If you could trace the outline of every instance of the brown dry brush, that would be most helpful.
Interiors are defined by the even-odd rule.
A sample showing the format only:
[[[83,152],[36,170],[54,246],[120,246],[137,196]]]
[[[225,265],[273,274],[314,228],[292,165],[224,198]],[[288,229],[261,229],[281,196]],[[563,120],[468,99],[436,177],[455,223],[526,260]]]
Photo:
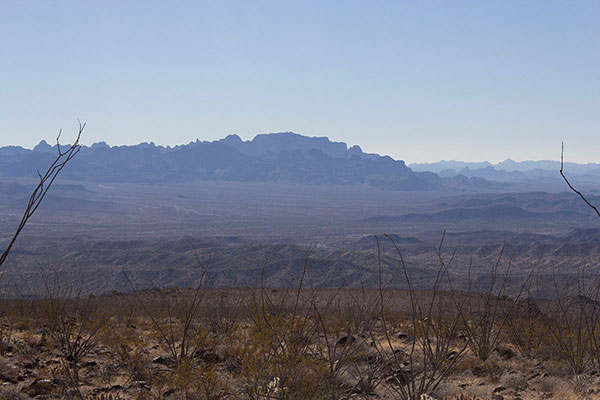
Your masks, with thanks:
[[[199,263],[202,272],[199,282],[193,291],[191,298],[185,293],[177,296],[161,290],[158,291],[165,315],[157,315],[151,310],[135,288],[127,273],[123,270],[123,275],[130,286],[136,300],[146,316],[150,321],[163,346],[167,349],[171,358],[170,362],[177,368],[183,364],[194,354],[201,342],[197,336],[200,332],[199,317],[198,313],[200,305],[204,299],[207,280],[207,270]]]
[[[467,276],[468,287],[465,293],[461,294],[456,291],[453,285],[449,268],[454,260],[454,252],[448,263],[442,258],[442,246],[445,234],[444,232],[440,246],[437,251],[439,262],[447,273],[449,285],[452,294],[451,298],[455,306],[455,311],[461,320],[461,325],[472,353],[479,359],[485,362],[499,346],[504,337],[504,332],[514,315],[514,311],[522,301],[522,296],[528,287],[536,270],[535,265],[531,268],[521,283],[519,291],[512,297],[508,295],[508,286],[512,264],[512,259],[507,260],[505,269],[501,272],[501,265],[505,250],[505,245],[502,246],[495,260],[485,259],[489,266],[489,282],[480,287],[474,287],[472,274],[473,258],[471,257],[468,265]]]
[[[507,340],[515,346],[525,358],[545,361],[551,360],[558,365],[565,366],[576,390],[577,390],[585,380],[586,375],[592,374],[600,365],[599,359],[600,343],[600,281],[596,278],[586,278],[584,268],[579,268],[577,275],[577,285],[570,287],[568,282],[561,282],[555,272],[553,276],[554,294],[552,298],[536,302],[530,294],[527,301],[520,304],[520,308],[514,310],[507,323],[508,327]]]
[[[600,325],[600,300],[599,296],[600,288],[597,280],[592,281],[588,287],[583,270],[579,268],[577,278],[577,286],[571,290],[561,287],[556,276],[553,278],[555,290],[555,295],[548,313],[551,323],[547,324],[549,339],[549,345],[554,353],[567,365],[577,388],[583,375],[590,373],[592,369],[599,367],[598,360]]]
[[[382,279],[382,264],[379,240],[376,235],[379,271],[380,316],[384,338],[383,342],[374,342],[380,357],[386,361],[388,386],[392,392],[402,400],[416,400],[435,392],[444,379],[449,376],[467,349],[466,343],[455,345],[460,324],[460,318],[457,313],[452,312],[451,303],[441,288],[445,274],[444,264],[439,266],[433,288],[429,293],[421,293],[415,290],[405,261],[399,247],[390,236],[385,235],[394,246],[407,288],[410,304],[409,327],[412,331],[407,335],[405,343],[399,343],[392,339],[394,332],[394,325],[398,325],[400,321],[387,321],[384,305],[386,302]]]
[[[379,296],[368,293],[362,286],[359,292],[350,291],[343,306],[339,305],[334,310],[324,309],[318,313],[322,326],[326,325],[325,321],[330,320],[327,315],[334,315],[344,317],[333,320],[342,320],[343,324],[338,324],[337,334],[330,334],[329,337],[333,337],[336,342],[328,341],[327,350],[331,349],[330,363],[338,370],[338,379],[345,378],[346,392],[355,395],[367,396],[376,394],[377,390],[384,383],[386,364],[374,348],[377,340],[379,317]],[[335,293],[340,297],[340,291]],[[336,332],[333,327],[332,332]]]
[[[361,299],[351,295],[342,297],[342,289],[332,292],[323,302],[311,301],[317,323],[316,342],[315,347],[319,358],[326,361],[327,367],[327,386],[328,398],[337,399],[342,394],[368,395],[373,394],[381,382],[383,369],[380,360],[375,357],[368,344],[372,342],[373,322],[376,302],[368,300],[363,289]]]
[[[525,292],[527,295],[513,311],[511,317],[507,320],[506,337],[506,341],[514,346],[519,353],[526,359],[531,359],[538,358],[542,360],[549,360],[552,356],[552,352],[550,348],[548,328],[552,321],[548,314],[541,310],[532,290],[533,279],[526,283]],[[536,278],[536,273],[532,278]]]
[[[83,360],[92,353],[105,338],[110,329],[110,317],[103,309],[98,298],[92,294],[83,295],[81,287],[76,290],[60,281],[58,273],[52,283],[44,278],[46,297],[37,303],[37,315],[42,324],[42,330],[43,336],[49,338],[53,345],[58,350],[62,369],[62,379],[59,381],[63,388],[66,397],[84,399],[80,389],[82,383],[80,375],[80,370]]]
[[[236,352],[240,361],[239,376],[242,380],[244,394],[250,399],[321,398],[326,389],[327,374],[326,362],[318,357],[318,350],[313,346],[318,330],[318,325],[306,295],[304,288],[310,254],[312,250],[312,245],[305,256],[302,273],[296,288],[292,288],[291,283],[286,289],[278,290],[265,288],[264,276],[251,304],[252,312],[249,325],[238,342]]]
[[[247,310],[237,318],[236,328],[215,338],[210,346],[217,358],[210,366],[203,358],[205,354],[191,355],[177,368],[170,355],[169,345],[162,343],[161,348],[166,363],[157,365],[146,358],[139,367],[140,374],[123,385],[123,389],[142,398],[161,398],[166,392],[175,393],[176,398],[203,399],[220,398],[273,399],[339,399],[351,396],[361,398],[387,394],[400,399],[417,399],[424,393],[437,398],[436,386],[455,372],[471,349],[458,335],[462,332],[462,317],[457,313],[452,291],[443,290],[444,267],[433,291],[408,290],[348,290],[306,289],[274,290],[263,287],[243,292],[248,308],[253,310],[252,319]],[[109,334],[101,334],[102,345],[110,349],[106,365],[125,364],[130,361],[119,362],[120,354],[112,349],[116,343],[134,343],[140,352],[165,341],[139,303],[138,295],[152,316],[168,331],[167,320],[170,308],[179,355],[184,316],[183,307],[177,312],[175,304],[192,303],[197,288],[185,290],[166,289],[90,298],[79,296],[81,308],[91,303],[110,311]],[[69,296],[48,295],[52,302],[45,300],[35,303],[57,312],[43,311],[49,315],[66,315],[57,321],[72,322],[57,331],[69,329],[74,333],[80,329],[77,307],[65,300],[77,300],[77,292]],[[196,319],[198,325],[205,323],[211,311],[210,302],[220,296],[219,290],[205,289]],[[398,298],[409,300],[408,309],[397,310]],[[582,326],[594,310],[590,307],[583,309]],[[73,387],[65,391],[65,397],[80,398]],[[558,352],[552,359],[555,363],[567,363]],[[134,358],[134,345],[128,352]],[[111,387],[108,373],[105,385]],[[592,299],[591,287],[585,291]],[[165,297],[171,297],[171,306],[166,302]],[[399,330],[409,334],[398,337]],[[232,307],[239,307],[238,302],[231,302]],[[465,317],[469,317],[469,310],[463,310]],[[98,361],[99,369],[103,368],[104,362]],[[182,318],[175,324],[176,315]]]
[[[225,389],[213,367],[219,357],[209,349],[215,338],[201,314],[201,306],[206,299],[208,276],[207,270],[197,257],[198,264],[202,272],[197,285],[193,290],[173,291],[158,290],[153,293],[156,297],[155,304],[150,304],[135,289],[127,274],[123,271],[124,276],[132,289],[133,297],[145,316],[150,322],[150,327],[156,339],[167,352],[168,357],[158,356],[153,362],[167,369],[161,374],[144,373],[148,363],[139,353],[139,346],[132,346],[124,351],[123,359],[132,363],[131,370],[136,376],[143,376],[149,380],[150,386],[160,390],[154,395],[160,398],[162,387],[174,389],[181,398],[220,398]],[[135,375],[130,381],[135,382]],[[144,395],[150,396],[151,392]]]
[[[589,343],[591,362],[595,368],[600,368],[600,279],[597,278],[591,281],[589,287],[586,282],[582,277],[578,286],[579,294],[577,298],[583,305],[582,310],[585,328]]]
[[[279,399],[299,398],[308,399],[338,399],[353,394],[369,395],[373,393],[381,379],[381,369],[374,368],[372,364],[365,363],[365,359],[373,359],[373,352],[368,345],[374,318],[374,303],[363,291],[361,300],[340,288],[333,290],[314,290],[305,288],[305,281],[308,270],[309,249],[305,257],[301,276],[296,287],[289,286],[284,289],[267,289],[263,283],[256,293],[250,306],[253,310],[249,325],[238,340],[236,350],[241,365],[236,373],[242,384],[245,397],[252,399],[274,398]]]

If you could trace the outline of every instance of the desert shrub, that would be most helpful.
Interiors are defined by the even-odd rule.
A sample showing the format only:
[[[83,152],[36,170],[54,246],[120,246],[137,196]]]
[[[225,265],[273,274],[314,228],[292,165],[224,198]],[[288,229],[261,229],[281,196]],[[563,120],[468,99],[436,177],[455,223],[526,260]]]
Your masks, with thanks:
[[[111,332],[103,340],[104,343],[115,357],[115,361],[118,362],[120,367],[125,369],[131,381],[147,381],[151,378],[149,370],[147,368],[151,360],[149,356],[145,345],[146,339],[142,334],[131,325],[123,324],[115,324]]]
[[[240,321],[243,317],[247,317],[245,303],[248,295],[241,290],[237,293],[231,294],[224,290],[215,290],[214,294],[209,292],[207,301],[200,308],[200,313],[207,330],[212,334],[217,336],[229,334],[237,329]]]
[[[4,317],[0,317],[0,354],[4,354],[10,347],[10,345],[14,328],[13,326],[12,319]]]
[[[469,262],[467,274],[468,289],[466,293],[459,293],[454,290],[452,282],[448,273],[453,300],[457,313],[460,317],[460,329],[465,333],[470,350],[483,362],[487,361],[503,339],[504,332],[516,307],[520,302],[521,296],[527,287],[533,275],[535,269],[531,268],[529,274],[523,278],[519,292],[513,297],[507,296],[507,286],[510,278],[512,260],[508,259],[504,268],[502,268],[505,247],[503,244],[495,260],[484,257],[489,269],[489,274],[483,279],[481,284],[475,285],[472,277],[473,257]],[[439,262],[447,272],[454,258],[454,254],[448,263],[442,260],[441,245],[438,251]]]
[[[594,357],[598,350],[597,344],[598,340],[598,314],[600,310],[599,303],[595,300],[586,296],[587,292],[581,278],[575,292],[560,287],[556,277],[554,278],[555,294],[548,314],[551,322],[548,326],[549,347],[557,359],[568,367],[577,387],[580,378],[594,366],[595,361]]]
[[[78,398],[83,398],[80,389],[81,382],[79,372],[82,361],[95,349],[110,329],[110,317],[102,308],[97,297],[92,295],[84,296],[81,289],[75,291],[67,285],[62,284],[57,274],[51,284],[46,279],[46,297],[38,303],[39,320],[42,321],[43,335],[48,338],[59,352],[62,368],[62,381],[64,390]]]
[[[153,332],[161,345],[169,354],[173,365],[177,367],[181,364],[186,364],[191,357],[202,347],[207,336],[207,331],[202,325],[199,315],[199,308],[205,298],[207,281],[207,272],[198,259],[198,264],[202,272],[196,287],[190,291],[180,291],[177,287],[162,291],[158,289],[152,291],[156,298],[154,302],[150,302],[135,291],[134,285],[124,271],[124,276],[134,291],[135,297],[144,314],[150,321]]]
[[[151,381],[147,382],[152,385],[150,392],[155,394],[156,398],[163,398],[165,393],[173,393],[175,398],[182,399],[215,400],[224,398],[228,393],[229,389],[226,384],[226,380],[222,375],[220,371],[212,365],[201,361],[188,358],[174,367],[158,372],[154,371]]]
[[[460,315],[453,310],[452,297],[443,294],[442,281],[449,267],[440,259],[440,265],[437,271],[433,288],[430,293],[417,292],[414,287],[401,251],[392,238],[386,235],[396,250],[408,291],[410,314],[408,341],[404,343],[393,340],[393,329],[385,319],[384,306],[387,302],[383,288],[381,254],[378,240],[377,239],[379,267],[379,304],[381,315],[383,340],[374,342],[382,359],[386,360],[388,388],[399,398],[405,400],[417,400],[424,396],[428,396],[435,392],[443,380],[451,373],[466,351],[467,344],[456,342],[461,320]]]
[[[463,372],[470,372],[473,368],[477,368],[481,363],[481,361],[476,357],[470,354],[465,354],[465,356],[455,365],[454,370],[454,371],[458,373]]]
[[[550,350],[549,335],[547,321],[541,318],[532,316],[528,317],[515,316],[514,318],[510,318],[507,324],[508,326],[508,341],[516,347],[520,354],[528,358],[539,357],[546,359],[551,356]]]
[[[536,385],[539,391],[544,392],[548,392],[552,393],[555,389],[558,386],[563,382],[559,382],[558,378],[554,377],[541,377],[543,378],[539,378],[536,382]]]
[[[249,399],[268,398],[286,399],[290,398],[317,399],[323,398],[327,388],[327,362],[314,357],[311,344],[315,329],[315,324],[309,320],[295,316],[286,317],[264,314],[261,318],[261,325],[254,324],[238,338],[234,353],[240,361],[240,367],[236,374],[243,380],[243,392]]]
[[[501,383],[504,387],[518,391],[522,391],[528,389],[528,382],[527,378],[520,373],[513,373],[515,374],[506,375],[501,378]]]
[[[317,331],[315,337],[315,353],[318,358],[324,360],[327,365],[327,390],[331,398],[337,398],[341,394],[355,393],[366,394],[373,393],[383,380],[384,364],[376,352],[369,344],[374,343],[375,325],[378,302],[376,298],[369,298],[362,290],[359,295],[344,297],[339,290],[332,293],[319,303],[315,299],[311,301],[315,318],[317,322]]]

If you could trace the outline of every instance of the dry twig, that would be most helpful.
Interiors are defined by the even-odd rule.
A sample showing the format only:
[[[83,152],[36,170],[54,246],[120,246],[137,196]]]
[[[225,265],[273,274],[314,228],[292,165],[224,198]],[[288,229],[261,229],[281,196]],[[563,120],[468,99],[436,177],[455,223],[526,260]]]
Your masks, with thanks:
[[[596,214],[600,217],[600,213],[599,209],[590,202],[587,199],[582,193],[573,186],[572,185],[566,177],[564,173],[564,143],[562,143],[561,150],[561,166],[560,171],[559,171],[562,177],[572,191],[580,196],[587,205],[594,210]]]
[[[5,250],[0,256],[0,267],[4,263],[17,238],[25,226],[28,221],[36,211],[56,178],[69,161],[80,151],[81,147],[79,141],[86,124],[78,121],[79,125],[78,132],[75,142],[63,151],[60,145],[61,130],[58,135],[56,140],[57,144],[58,155],[43,175],[38,171],[39,182],[31,195],[26,208],[19,224],[15,232],[11,238]]]

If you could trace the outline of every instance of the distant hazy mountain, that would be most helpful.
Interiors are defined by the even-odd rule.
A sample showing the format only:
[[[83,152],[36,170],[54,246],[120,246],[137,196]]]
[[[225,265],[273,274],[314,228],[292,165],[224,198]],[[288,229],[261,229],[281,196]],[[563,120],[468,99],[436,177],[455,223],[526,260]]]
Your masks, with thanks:
[[[452,170],[455,174],[467,172],[470,172],[476,176],[481,176],[492,171],[515,172],[525,172],[548,171],[557,172],[560,168],[560,162],[551,160],[529,161],[525,161],[517,162],[509,159],[503,161],[495,164],[486,161],[482,162],[469,162],[450,160],[443,160],[438,162],[428,163],[415,163],[408,165],[412,170],[420,172],[427,171],[446,175],[450,175]],[[600,175],[600,163],[579,164],[570,162],[565,162],[565,170],[572,174],[596,174]]]
[[[564,189],[564,183],[559,173],[560,162],[547,160],[539,161],[526,161],[518,162],[508,159],[496,164],[492,164],[487,162],[473,163],[458,161],[442,161],[435,163],[413,164],[409,167],[415,171],[425,172],[426,171],[433,172],[444,178],[453,178],[459,176],[484,179],[491,182],[501,182],[510,184],[529,185],[539,186],[543,184],[546,189],[560,190]],[[565,172],[578,186],[596,192],[600,181],[600,164],[587,164],[565,163]]]
[[[133,146],[109,146],[105,143],[97,143],[89,147],[84,147],[68,168],[64,170],[63,177],[84,181],[151,182],[203,180],[215,180],[257,182],[274,182],[281,181],[307,184],[362,185],[395,190],[433,190],[454,189],[461,190],[490,187],[494,185],[482,179],[457,176],[442,178],[432,172],[414,172],[400,160],[395,160],[390,157],[364,153],[358,146],[349,147],[344,143],[331,141],[325,137],[308,137],[289,132],[258,135],[251,141],[243,141],[235,134],[214,142],[198,141],[185,145],[170,147],[157,146],[153,143],[144,143]],[[44,169],[55,158],[56,148],[43,141],[32,150],[15,147],[0,148],[0,177],[11,177],[36,176],[38,170]]]
[[[469,162],[450,160],[441,160],[443,161],[428,163],[413,163],[408,166],[415,171],[419,172],[423,172],[427,171],[437,173],[444,171],[449,170],[457,171],[465,168],[474,169],[483,168],[493,165],[488,162]]]

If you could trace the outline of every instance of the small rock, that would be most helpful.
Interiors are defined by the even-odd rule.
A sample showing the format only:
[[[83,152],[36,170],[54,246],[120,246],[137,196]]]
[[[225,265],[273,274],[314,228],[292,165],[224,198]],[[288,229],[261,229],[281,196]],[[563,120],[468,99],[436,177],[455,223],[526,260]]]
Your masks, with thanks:
[[[356,340],[357,339],[353,336],[343,336],[336,342],[336,346],[344,346],[353,344]]]
[[[0,381],[1,379],[3,383],[17,384],[15,383],[19,382],[13,377],[2,374],[0,376]]]
[[[493,393],[498,393],[506,390],[506,388],[502,386],[499,386],[493,389]]]
[[[150,390],[150,385],[145,381],[141,380],[139,381],[135,381],[134,380],[133,385],[141,389],[148,390]]]
[[[166,357],[160,356],[158,356],[154,358],[153,357],[152,362],[153,364],[166,365],[170,364],[169,363],[169,361]]]
[[[201,359],[205,362],[211,364],[215,364],[220,362],[222,360],[221,359],[216,353],[212,352],[207,352],[201,355]]]
[[[29,362],[22,364],[22,367],[25,369],[31,370],[34,369],[34,364],[32,362]]]
[[[496,350],[500,356],[501,357],[506,360],[514,358],[516,354],[513,350],[507,347],[501,346],[497,346]]]
[[[465,342],[469,340],[468,339],[467,335],[463,334],[458,334],[456,338],[459,340],[461,340]]]
[[[399,349],[396,349],[395,348],[394,353],[396,356],[401,357],[405,355],[405,352],[403,350]]]
[[[389,376],[386,380],[389,384],[390,383],[403,386],[408,384],[411,380],[411,372],[403,369],[399,369],[395,371],[394,371],[393,375]]]

